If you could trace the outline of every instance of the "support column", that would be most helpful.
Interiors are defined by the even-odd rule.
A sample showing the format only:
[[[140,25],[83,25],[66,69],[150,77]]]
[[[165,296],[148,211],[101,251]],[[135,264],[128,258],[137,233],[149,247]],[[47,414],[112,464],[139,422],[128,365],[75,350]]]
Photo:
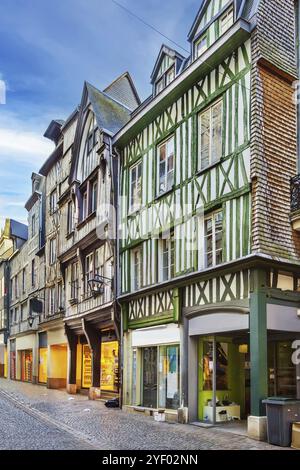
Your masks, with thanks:
[[[267,278],[266,270],[261,269],[257,269],[252,272],[252,282],[250,296],[250,350],[251,372],[251,415],[248,419],[248,436],[258,440],[266,440],[266,416],[265,407],[262,403],[263,399],[267,398],[268,392],[268,369],[267,346],[267,304],[266,300]]]
[[[178,421],[183,424],[187,423],[189,419],[188,413],[189,407],[188,389],[189,387],[188,379],[189,361],[188,350],[189,346],[188,325],[188,319],[184,317],[181,325],[180,326],[180,382],[181,396],[180,407],[178,411]]]
[[[193,422],[198,420],[198,361],[199,363],[198,354],[198,336],[189,336],[188,341],[188,421]]]
[[[77,337],[71,329],[65,324],[65,332],[67,337],[68,343],[68,364],[67,387],[67,392],[70,394],[76,394],[77,391],[76,378],[77,352]]]
[[[82,324],[83,330],[87,339],[91,351],[92,373],[91,386],[89,390],[89,399],[94,400],[101,397],[101,392],[100,388],[101,370],[101,337],[100,330],[96,329],[92,326],[84,319],[82,319]]]

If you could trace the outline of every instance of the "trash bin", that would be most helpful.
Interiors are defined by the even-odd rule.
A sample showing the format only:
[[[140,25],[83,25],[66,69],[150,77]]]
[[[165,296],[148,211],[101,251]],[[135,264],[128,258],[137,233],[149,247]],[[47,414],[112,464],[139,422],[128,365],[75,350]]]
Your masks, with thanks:
[[[262,402],[266,404],[267,418],[267,422],[268,442],[271,444],[283,447],[289,447],[291,444],[292,424],[300,420],[300,400],[280,397],[270,397]]]

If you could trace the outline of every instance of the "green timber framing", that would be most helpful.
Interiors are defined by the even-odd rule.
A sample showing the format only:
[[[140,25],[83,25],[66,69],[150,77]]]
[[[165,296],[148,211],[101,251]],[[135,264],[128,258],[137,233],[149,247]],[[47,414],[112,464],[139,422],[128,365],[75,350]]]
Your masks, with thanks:
[[[127,332],[172,324],[183,328],[185,310],[188,306],[187,299],[198,297],[200,304],[213,305],[209,294],[204,294],[207,287],[211,294],[212,286],[224,285],[224,295],[219,299],[213,294],[215,306],[219,304],[238,305],[245,308],[249,303],[249,272],[240,265],[235,268],[229,263],[250,255],[250,219],[251,205],[250,164],[250,76],[251,72],[250,35],[250,26],[245,20],[239,20],[228,33],[219,38],[218,45],[212,43],[208,57],[194,62],[168,86],[169,92],[165,97],[165,91],[151,101],[152,109],[143,116],[134,113],[128,129],[123,136],[121,130],[114,140],[122,159],[120,184],[122,201],[120,209],[121,215],[122,239],[120,244],[121,285],[122,291],[120,297],[123,314],[123,331]],[[222,138],[222,159],[201,171],[198,166],[198,115],[217,100],[222,100],[223,107]],[[217,276],[220,267],[205,270],[198,243],[202,243],[198,214],[202,211],[206,214],[221,209],[223,213],[223,275]],[[174,184],[172,190],[159,196],[155,192],[157,176],[156,155],[157,146],[170,136],[174,136],[175,143]],[[175,230],[175,276],[172,280],[158,284],[157,262],[159,237],[168,230]],[[141,210],[129,213],[129,170],[138,162],[142,162],[142,197]],[[142,246],[143,260],[143,285],[137,294],[131,290],[131,249]],[[126,376],[132,376],[124,367],[124,404],[133,404],[128,397],[133,391],[126,391]],[[185,248],[186,241],[192,238],[194,245],[189,253]],[[187,386],[181,376],[181,394],[187,396],[183,391]],[[155,238],[151,232],[154,226]],[[125,362],[127,352],[123,351]],[[180,207],[180,214],[175,207]],[[184,367],[182,357],[180,364]]]
[[[132,349],[142,347],[136,339],[142,331],[151,330],[153,336],[144,346],[155,344],[155,327],[177,324],[180,334],[180,401],[188,410],[190,422],[201,419],[198,394],[200,369],[199,342],[203,337],[230,334],[243,332],[244,341],[250,344],[251,366],[251,417],[260,420],[266,413],[261,401],[268,395],[268,377],[267,346],[273,333],[268,326],[269,317],[276,313],[272,306],[282,306],[295,316],[300,305],[300,296],[298,290],[299,262],[271,258],[268,254],[252,253],[252,196],[250,136],[251,115],[250,107],[252,84],[251,34],[253,25],[241,18],[200,57],[183,70],[167,88],[140,107],[132,116],[131,121],[115,136],[114,143],[121,157],[120,193],[121,197],[120,216],[122,235],[119,252],[122,290],[119,297],[123,313],[124,351],[124,404],[135,406],[143,405],[142,392],[137,399],[133,392]],[[219,100],[223,103],[222,157],[219,161],[200,171],[198,165],[198,114]],[[223,215],[222,264],[206,269],[200,254],[203,241],[203,230],[198,216],[202,209],[205,215],[221,210]],[[167,193],[157,196],[157,147],[170,136],[174,136],[174,186]],[[158,282],[158,237],[169,231],[174,231],[175,249],[175,275],[170,281]],[[220,330],[217,322],[209,334],[190,333],[194,321],[220,314],[235,314],[243,326],[240,330]],[[138,162],[142,162],[142,198],[140,210],[129,213],[129,169]],[[131,251],[138,246],[142,248],[143,285],[136,293],[131,285]],[[261,438],[261,425],[259,421],[252,437]],[[189,252],[185,249],[187,241],[192,239],[194,244]],[[283,277],[290,279],[289,288],[284,287]],[[138,370],[136,380],[142,379],[142,371]],[[299,383],[296,391],[300,397]]]

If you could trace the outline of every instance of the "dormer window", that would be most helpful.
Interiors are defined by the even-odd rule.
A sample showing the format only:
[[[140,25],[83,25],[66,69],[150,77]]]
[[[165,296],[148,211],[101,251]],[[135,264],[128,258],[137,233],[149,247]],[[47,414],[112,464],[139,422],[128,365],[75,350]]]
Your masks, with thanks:
[[[162,78],[157,82],[156,87],[156,94],[159,94],[164,88],[164,77]]]
[[[208,47],[207,34],[203,35],[195,42],[195,50],[194,48],[195,54],[195,59],[197,59],[199,57],[207,50]]]
[[[233,24],[233,19],[234,21],[233,14],[233,7],[231,7],[221,16],[220,21],[220,35],[224,34]]]
[[[173,64],[163,75],[156,83],[155,90],[156,95],[158,94],[175,79],[175,64]]]
[[[174,80],[175,76],[175,65],[173,65],[170,70],[166,73],[166,86],[167,86]]]

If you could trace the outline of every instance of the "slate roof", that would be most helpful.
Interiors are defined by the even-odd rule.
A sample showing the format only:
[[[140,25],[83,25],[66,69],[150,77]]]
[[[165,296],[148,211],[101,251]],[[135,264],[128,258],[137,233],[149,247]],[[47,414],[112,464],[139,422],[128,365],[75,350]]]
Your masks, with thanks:
[[[130,75],[127,71],[115,80],[107,87],[102,91],[120,103],[127,107],[132,111],[138,107],[140,103],[140,99],[134,84]]]
[[[115,134],[119,130],[128,122],[130,118],[131,110],[111,97],[105,92],[102,92],[96,88],[92,85],[86,82],[85,83],[88,95],[89,100],[92,106],[99,129],[107,131],[111,134]]]
[[[10,219],[10,235],[15,238],[19,238],[23,240],[27,240],[28,238],[28,226],[13,219]]]

